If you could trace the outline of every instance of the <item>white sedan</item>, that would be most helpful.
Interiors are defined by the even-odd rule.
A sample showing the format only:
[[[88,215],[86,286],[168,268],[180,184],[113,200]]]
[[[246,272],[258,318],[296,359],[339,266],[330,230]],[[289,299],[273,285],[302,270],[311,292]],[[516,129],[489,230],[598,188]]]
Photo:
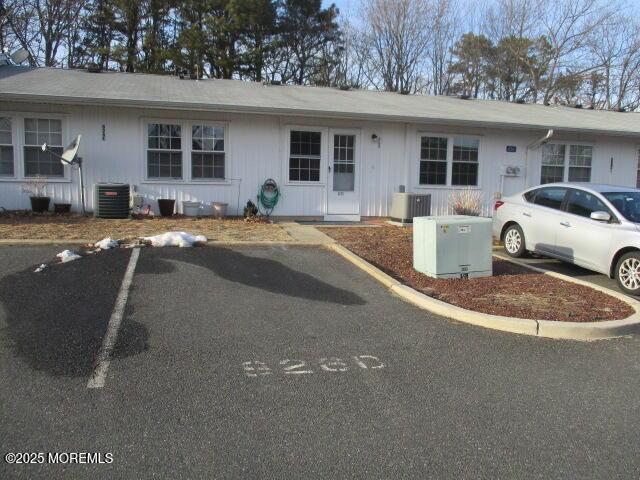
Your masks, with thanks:
[[[493,234],[503,242],[506,253],[513,257],[520,257],[531,251],[572,263],[588,269],[602,273],[616,279],[619,286],[624,292],[635,295],[640,294],[640,190],[631,188],[606,185],[571,183],[553,183],[531,188],[521,193],[496,201],[493,218]]]

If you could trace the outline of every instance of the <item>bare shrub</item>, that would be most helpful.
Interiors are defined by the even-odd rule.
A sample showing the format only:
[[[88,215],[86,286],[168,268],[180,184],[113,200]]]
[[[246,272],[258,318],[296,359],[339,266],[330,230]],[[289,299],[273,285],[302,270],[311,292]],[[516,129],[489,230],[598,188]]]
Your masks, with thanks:
[[[483,196],[480,190],[467,188],[460,190],[456,190],[450,193],[449,198],[449,208],[457,215],[481,216],[483,202]]]

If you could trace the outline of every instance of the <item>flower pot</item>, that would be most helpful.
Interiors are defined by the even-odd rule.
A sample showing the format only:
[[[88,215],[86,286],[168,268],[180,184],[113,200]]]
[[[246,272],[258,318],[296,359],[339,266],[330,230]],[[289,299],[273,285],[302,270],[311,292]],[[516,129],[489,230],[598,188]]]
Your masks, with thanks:
[[[72,204],[64,203],[54,203],[54,213],[59,214],[66,214],[70,213],[71,205]]]
[[[224,218],[226,215],[227,208],[228,204],[227,203],[217,202],[213,202],[212,205],[213,209],[214,217],[219,218]]]
[[[175,199],[158,199],[158,205],[161,216],[165,217],[169,217],[174,214],[175,204]]]
[[[49,211],[50,197],[32,196],[30,198],[32,211],[36,213],[41,213]]]
[[[200,202],[188,201],[182,201],[183,209],[184,216],[195,217],[199,216],[200,210],[200,206],[201,208]]]

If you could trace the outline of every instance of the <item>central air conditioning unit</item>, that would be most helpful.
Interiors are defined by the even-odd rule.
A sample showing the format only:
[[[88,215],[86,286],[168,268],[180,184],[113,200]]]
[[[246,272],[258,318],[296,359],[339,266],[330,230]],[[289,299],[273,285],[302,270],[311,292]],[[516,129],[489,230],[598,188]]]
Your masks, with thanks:
[[[431,194],[402,193],[392,193],[392,202],[390,216],[393,221],[404,223],[412,223],[414,217],[427,216],[431,215]]]
[[[130,188],[129,184],[119,183],[96,183],[94,190],[94,216],[98,218],[119,219],[125,219],[129,217],[130,207]]]
[[[420,217],[414,219],[413,234],[413,265],[415,270],[434,278],[472,278],[492,275],[492,220],[489,218],[453,215],[454,216]]]

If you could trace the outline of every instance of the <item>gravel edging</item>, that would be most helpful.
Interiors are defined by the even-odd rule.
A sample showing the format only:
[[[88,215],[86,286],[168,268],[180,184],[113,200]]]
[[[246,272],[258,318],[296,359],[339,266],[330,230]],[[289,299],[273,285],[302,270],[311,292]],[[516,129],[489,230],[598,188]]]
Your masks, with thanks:
[[[612,296],[626,303],[634,309],[635,313],[625,319],[596,322],[566,322],[515,318],[487,314],[465,309],[428,296],[401,283],[341,245],[334,243],[325,246],[360,268],[384,285],[392,292],[406,301],[435,314],[454,320],[496,330],[534,336],[558,339],[567,339],[584,341],[615,338],[640,331],[640,303],[626,296],[561,274],[557,274],[532,267],[536,271],[554,276],[569,282],[584,285]]]

